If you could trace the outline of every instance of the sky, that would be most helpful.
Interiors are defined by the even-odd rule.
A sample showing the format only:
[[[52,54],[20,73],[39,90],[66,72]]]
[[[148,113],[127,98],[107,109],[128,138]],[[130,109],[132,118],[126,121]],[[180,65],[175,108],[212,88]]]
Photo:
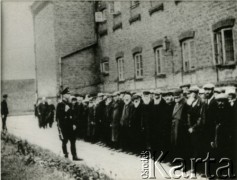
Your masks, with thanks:
[[[2,13],[1,11],[2,19],[1,23],[2,29],[2,37],[1,42],[2,44],[1,75],[2,80],[29,79],[35,79],[35,68],[34,47],[33,24],[33,18],[30,10],[30,6],[33,2],[17,2],[12,1],[8,2],[2,2]]]

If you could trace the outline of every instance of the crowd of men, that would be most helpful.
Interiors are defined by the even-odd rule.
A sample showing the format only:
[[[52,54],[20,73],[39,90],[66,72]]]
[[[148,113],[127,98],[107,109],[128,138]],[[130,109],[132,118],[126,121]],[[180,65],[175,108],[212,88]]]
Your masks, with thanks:
[[[36,104],[35,105],[35,115],[38,119],[38,124],[40,128],[44,128],[44,129],[48,127],[52,128],[53,122],[54,122],[55,112],[55,106],[53,105],[51,100],[44,97],[40,100],[37,100]]]
[[[62,146],[65,157],[69,157],[66,147],[67,142],[71,140],[71,151],[74,159],[77,160],[75,144],[76,138],[80,138],[93,143],[97,142],[101,142],[113,148],[131,152],[139,153],[145,150],[169,152],[171,156],[175,157],[179,156],[184,157],[206,157],[206,152],[212,152],[220,157],[225,156],[233,157],[235,151],[236,139],[237,107],[236,94],[236,90],[226,93],[224,89],[218,89],[212,84],[206,84],[201,88],[194,86],[186,85],[172,91],[163,91],[159,90],[151,91],[144,91],[140,93],[130,92],[126,91],[122,92],[115,92],[111,94],[99,93],[95,95],[88,95],[84,96],[79,94],[71,95],[67,87],[61,93],[61,97],[57,106],[56,114]]]

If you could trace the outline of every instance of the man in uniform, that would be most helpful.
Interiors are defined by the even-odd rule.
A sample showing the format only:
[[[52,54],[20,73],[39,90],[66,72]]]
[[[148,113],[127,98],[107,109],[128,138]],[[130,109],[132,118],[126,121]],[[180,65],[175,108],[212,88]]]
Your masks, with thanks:
[[[60,138],[62,141],[62,148],[65,158],[68,158],[67,144],[69,139],[71,146],[71,152],[73,160],[82,160],[77,157],[76,146],[76,132],[75,134],[76,127],[76,123],[73,119],[72,116],[72,112],[71,105],[69,102],[70,95],[69,90],[69,88],[65,88],[61,93],[63,97],[62,102],[59,102],[57,106],[56,119],[57,120],[60,137]]]
[[[7,130],[6,123],[7,118],[9,111],[8,110],[7,99],[8,95],[6,93],[4,96],[3,94],[3,99],[1,103],[1,109],[2,123],[2,130],[5,131]]]

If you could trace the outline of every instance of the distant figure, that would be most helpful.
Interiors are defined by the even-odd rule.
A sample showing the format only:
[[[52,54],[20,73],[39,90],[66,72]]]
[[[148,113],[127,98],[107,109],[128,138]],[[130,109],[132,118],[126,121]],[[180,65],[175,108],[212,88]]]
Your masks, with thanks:
[[[53,103],[52,105],[52,102],[49,98],[47,102],[48,102],[48,108],[47,123],[48,123],[50,128],[52,128],[52,126],[54,121],[55,111],[55,107]]]
[[[7,116],[9,113],[7,103],[7,99],[8,95],[6,93],[4,96],[3,94],[3,99],[1,103],[1,110],[2,124],[2,129],[3,131],[7,131],[6,123],[7,117]]]
[[[39,125],[40,129],[41,127],[45,128],[47,127],[47,123],[46,120],[48,112],[48,104],[45,97],[44,98],[43,96],[42,101],[39,105],[38,108],[39,122],[40,122]]]

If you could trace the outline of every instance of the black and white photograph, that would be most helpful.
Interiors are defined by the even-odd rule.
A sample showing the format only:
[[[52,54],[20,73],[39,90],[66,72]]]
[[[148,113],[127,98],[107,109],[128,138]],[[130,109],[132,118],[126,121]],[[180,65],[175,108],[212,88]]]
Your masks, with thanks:
[[[206,180],[237,179],[237,0],[140,0],[136,1],[126,0],[1,0],[1,59],[0,68],[1,86],[0,90],[1,104],[1,180],[123,180],[156,179],[160,180],[177,179],[185,180],[189,179]]]

